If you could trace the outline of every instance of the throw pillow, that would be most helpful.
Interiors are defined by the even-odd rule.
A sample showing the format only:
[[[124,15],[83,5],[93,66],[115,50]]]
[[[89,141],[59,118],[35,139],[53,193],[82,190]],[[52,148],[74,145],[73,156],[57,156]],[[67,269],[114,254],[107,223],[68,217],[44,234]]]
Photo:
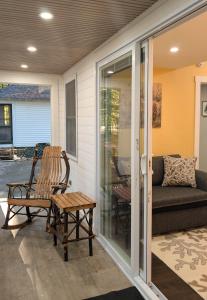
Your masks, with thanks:
[[[164,179],[162,185],[163,186],[190,186],[195,188],[196,186],[195,168],[196,164],[196,158],[176,158],[168,156],[164,156]]]

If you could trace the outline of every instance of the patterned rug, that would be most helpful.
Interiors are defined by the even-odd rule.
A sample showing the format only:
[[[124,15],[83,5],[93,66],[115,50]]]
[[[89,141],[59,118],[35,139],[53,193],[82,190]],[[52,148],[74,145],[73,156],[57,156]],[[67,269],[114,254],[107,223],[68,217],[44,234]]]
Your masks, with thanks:
[[[207,300],[207,227],[196,229],[193,230],[165,235],[153,237],[152,242],[152,252],[157,256],[170,268],[180,277],[196,291],[203,299]]]

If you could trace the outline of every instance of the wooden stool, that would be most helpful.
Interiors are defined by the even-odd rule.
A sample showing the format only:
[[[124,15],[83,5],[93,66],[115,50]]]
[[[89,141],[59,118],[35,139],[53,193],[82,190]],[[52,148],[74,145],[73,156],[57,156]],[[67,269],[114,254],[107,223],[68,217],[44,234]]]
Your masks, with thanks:
[[[64,260],[68,262],[68,243],[71,242],[87,239],[89,240],[89,255],[91,256],[93,255],[92,240],[94,236],[92,228],[93,224],[93,210],[96,206],[96,203],[92,201],[89,197],[80,192],[76,192],[74,193],[70,193],[60,194],[52,196],[52,210],[54,215],[54,219],[50,227],[50,232],[53,233],[54,241],[54,245],[57,246],[57,238],[59,239],[64,247]],[[88,235],[84,237],[79,237],[79,230],[80,226]],[[69,232],[68,231],[68,224],[75,224]],[[70,238],[75,229],[76,230],[76,234],[75,238]],[[72,219],[72,221],[69,221],[69,215]],[[86,221],[84,225],[81,223],[85,220]],[[80,215],[80,210],[84,213]]]

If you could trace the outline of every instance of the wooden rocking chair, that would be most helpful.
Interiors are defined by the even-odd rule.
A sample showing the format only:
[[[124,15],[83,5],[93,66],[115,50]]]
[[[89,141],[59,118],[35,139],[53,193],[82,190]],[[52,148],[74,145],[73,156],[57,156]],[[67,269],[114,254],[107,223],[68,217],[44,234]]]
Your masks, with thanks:
[[[46,231],[50,222],[51,212],[51,196],[59,192],[64,193],[68,186],[68,183],[70,171],[70,167],[67,156],[65,151],[61,151],[61,147],[57,146],[48,146],[44,148],[42,157],[38,156],[36,150],[33,160],[30,178],[28,183],[12,183],[8,184],[9,189],[8,194],[8,207],[5,222],[1,229],[14,229],[21,228],[30,223],[34,217],[47,217],[46,227]],[[23,215],[27,216],[27,220],[22,223],[15,225],[9,225],[9,221],[16,215]],[[36,180],[35,169],[39,160],[41,164],[39,174]],[[30,211],[30,208],[38,208],[38,211]],[[47,214],[42,214],[43,210]],[[62,167],[62,159],[64,163]],[[24,209],[27,211],[22,211]],[[61,170],[64,169],[64,172]]]

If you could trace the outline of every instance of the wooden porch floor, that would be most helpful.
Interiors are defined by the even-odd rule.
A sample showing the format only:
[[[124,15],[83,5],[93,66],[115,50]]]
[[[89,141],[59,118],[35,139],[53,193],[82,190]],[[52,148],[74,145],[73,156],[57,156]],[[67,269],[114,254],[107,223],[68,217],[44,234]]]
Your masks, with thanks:
[[[19,231],[12,231],[0,230],[0,299],[5,300],[40,300],[79,300],[107,293],[113,290],[120,290],[132,286],[126,278],[96,240],[94,240],[94,257],[88,257],[88,242],[84,241],[77,243],[73,243],[69,245],[69,252],[70,258],[69,262],[64,262],[62,256],[62,252],[60,247],[54,248],[52,237],[44,231],[44,221],[40,218],[35,220],[32,224]],[[4,223],[5,204],[0,203],[0,226]]]

